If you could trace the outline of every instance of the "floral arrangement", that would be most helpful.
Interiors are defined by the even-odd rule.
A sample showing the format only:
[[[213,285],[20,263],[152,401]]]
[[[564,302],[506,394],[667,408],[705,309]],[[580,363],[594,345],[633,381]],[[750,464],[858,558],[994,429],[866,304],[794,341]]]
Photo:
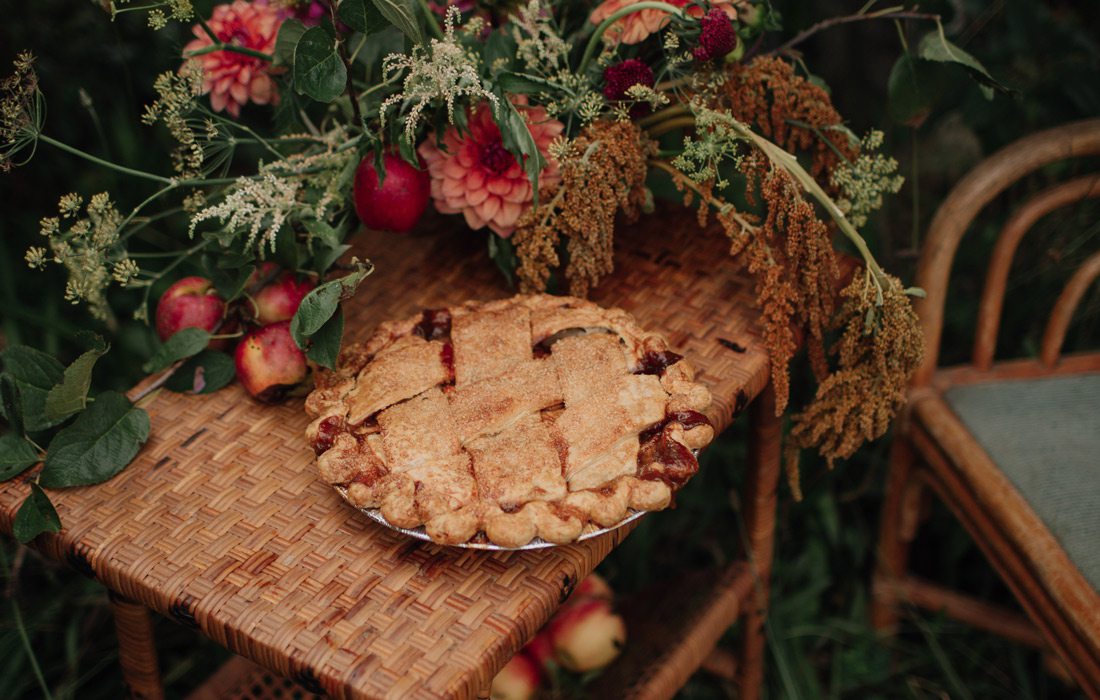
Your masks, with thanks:
[[[930,31],[903,59],[955,64],[989,87],[994,85],[977,61],[947,40],[937,17],[896,7],[823,21],[779,47],[770,39],[780,20],[765,0],[502,0],[233,0],[200,17],[189,0],[103,0],[110,14],[144,12],[153,30],[183,22],[192,35],[154,84],[157,98],[140,117],[143,124],[167,130],[175,141],[169,174],[140,171],[96,157],[50,137],[42,90],[30,54],[21,54],[0,89],[0,169],[24,164],[39,146],[51,146],[132,177],[149,195],[129,211],[108,193],[63,195],[56,212],[41,219],[42,243],[25,252],[29,266],[61,265],[69,271],[64,297],[111,325],[113,287],[142,290],[137,316],[154,324],[163,344],[146,367],[171,389],[203,394],[238,377],[252,395],[271,400],[307,378],[310,366],[334,367],[344,329],[340,306],[369,275],[369,262],[343,259],[360,224],[401,233],[414,227],[427,207],[462,217],[471,234],[487,237],[489,256],[520,291],[560,290],[583,296],[614,270],[616,225],[652,211],[657,183],[670,183],[700,220],[729,238],[731,265],[744,265],[755,279],[780,413],[788,410],[788,369],[802,336],[819,385],[812,403],[793,414],[788,452],[814,447],[832,464],[883,433],[904,401],[904,387],[921,358],[921,335],[905,288],[878,265],[857,229],[903,184],[895,161],[880,152],[882,133],[855,136],[796,53],[799,42],[834,23],[879,19],[927,21]],[[30,348],[9,348],[3,357],[4,414],[17,429],[3,438],[12,455],[1,477],[15,475],[46,456],[40,485],[60,487],[106,479],[126,465],[148,433],[148,417],[120,394],[88,402],[89,373],[107,344],[93,340],[87,353],[67,368]],[[123,423],[130,428],[90,472],[77,469],[72,442],[99,450],[92,436]],[[20,536],[56,526],[46,495],[35,485]],[[150,250],[144,234],[163,221],[179,221],[174,248]],[[165,283],[188,267],[199,272],[162,291]],[[859,264],[845,265],[833,246],[846,246]],[[49,367],[33,378],[27,367]]]

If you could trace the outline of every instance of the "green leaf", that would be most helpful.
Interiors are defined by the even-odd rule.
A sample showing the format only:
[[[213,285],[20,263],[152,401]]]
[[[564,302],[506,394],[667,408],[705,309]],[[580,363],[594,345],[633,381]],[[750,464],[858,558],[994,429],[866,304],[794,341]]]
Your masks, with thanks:
[[[341,244],[343,239],[341,232],[324,221],[313,219],[305,221],[306,228],[310,236],[311,242],[319,243],[327,248],[333,248]]]
[[[18,541],[25,544],[40,534],[47,532],[54,533],[59,532],[61,528],[61,523],[55,508],[43,490],[37,484],[31,483],[31,492],[20,507],[13,522],[13,534]]]
[[[966,69],[969,74],[983,86],[983,93],[988,100],[993,97],[993,88],[1006,93],[1010,90],[994,79],[981,63],[973,56],[947,40],[941,25],[935,30],[924,36],[918,45],[917,54],[922,59],[935,62],[956,64]]]
[[[320,365],[330,369],[335,369],[336,362],[338,357],[344,329],[344,316],[341,308],[337,307],[336,311],[326,323],[315,333],[308,338],[309,347],[306,351],[307,357]]]
[[[338,19],[355,30],[368,35],[382,30],[392,25],[370,0],[341,0],[337,12]]]
[[[239,269],[248,265],[253,264],[255,260],[255,256],[250,253],[246,253],[230,251],[219,251],[216,255],[212,254],[204,255],[204,266],[207,270],[214,268],[225,270]]]
[[[289,65],[293,64],[295,49],[301,37],[306,31],[305,25],[297,19],[288,18],[281,24],[274,49],[275,65]]]
[[[44,413],[48,419],[64,419],[85,408],[87,404],[87,396],[91,383],[92,371],[98,359],[106,354],[110,348],[100,337],[96,336],[93,346],[82,354],[65,369],[62,381],[51,388],[47,395],[44,406]]]
[[[310,244],[313,251],[313,260],[312,269],[323,275],[351,246],[343,243],[347,230],[346,221],[337,228],[332,226],[323,221],[310,220],[305,222],[308,231],[310,235]]]
[[[492,67],[498,65],[510,66],[516,64],[517,50],[516,40],[509,32],[492,32],[483,44],[481,55],[481,65]]]
[[[352,297],[359,285],[373,270],[373,265],[368,262],[359,262],[356,270],[347,276],[321,284],[304,297],[290,324],[290,331],[297,345],[304,350],[309,350],[309,338],[320,331],[336,312],[340,301]]]
[[[287,270],[295,270],[299,268],[299,245],[294,227],[288,224],[284,224],[277,233],[275,241],[275,248],[272,261]]]
[[[210,279],[219,295],[228,301],[232,301],[238,298],[244,290],[251,275],[256,270],[255,256],[249,253],[222,250],[217,253],[207,253],[202,256],[202,265],[205,275]]]
[[[500,129],[504,147],[522,164],[532,186],[533,196],[533,206],[538,206],[538,180],[545,163],[536,143],[523,117],[499,86],[495,92],[498,98],[498,107],[493,111],[495,121]]]
[[[517,263],[517,258],[514,244],[508,239],[501,238],[494,233],[490,232],[488,240],[489,255],[507,280],[509,287],[514,286],[514,273]]]
[[[4,481],[18,475],[39,461],[38,453],[29,442],[21,436],[15,433],[8,433],[0,436],[0,481]]]
[[[895,122],[916,128],[922,125],[930,114],[939,96],[943,94],[946,77],[942,68],[938,64],[920,59],[909,53],[900,56],[892,68],[887,84],[888,98],[888,113]]]
[[[420,45],[425,42],[417,18],[417,0],[371,0],[373,4],[380,14],[416,44]]]
[[[129,464],[149,435],[150,425],[148,414],[144,410],[137,408],[122,394],[108,390],[97,396],[95,401],[68,426],[60,431],[49,444],[44,468],[40,476],[40,482],[44,487],[56,488],[95,484],[109,479]]]
[[[232,301],[239,297],[245,288],[251,275],[255,272],[257,266],[249,264],[239,268],[225,269],[220,266],[216,266],[209,271],[209,276],[218,294],[228,301]]]
[[[347,76],[346,67],[337,52],[337,39],[324,28],[319,26],[307,29],[301,36],[294,50],[293,78],[296,91],[322,103],[330,103],[342,94],[346,88]]]
[[[328,248],[320,250],[315,254],[313,268],[323,275],[325,272],[351,248],[351,244],[342,244],[332,248]]]
[[[234,359],[225,353],[212,350],[204,350],[180,366],[167,381],[165,385],[169,390],[182,393],[209,394],[227,385],[233,380],[235,373]]]
[[[506,72],[496,76],[496,83],[502,91],[511,94],[531,94],[556,90],[557,86],[552,82],[544,78],[518,73]]]
[[[22,437],[26,432],[24,423],[21,396],[17,383],[11,375],[5,372],[0,375],[0,413],[8,422],[14,433]]]
[[[155,353],[143,367],[145,372],[154,373],[165,369],[177,361],[190,357],[205,349],[210,340],[211,334],[202,328],[183,328],[158,347]]]
[[[216,231],[205,231],[201,233],[201,237],[205,240],[216,243],[223,248],[227,248],[237,241],[237,233],[234,229],[224,228]]]
[[[29,432],[39,432],[60,423],[62,419],[50,419],[45,414],[45,404],[48,393],[64,377],[64,367],[50,355],[26,346],[12,346],[0,354],[5,372],[11,376],[20,396],[20,403],[25,430]],[[2,416],[8,418],[7,409]]]

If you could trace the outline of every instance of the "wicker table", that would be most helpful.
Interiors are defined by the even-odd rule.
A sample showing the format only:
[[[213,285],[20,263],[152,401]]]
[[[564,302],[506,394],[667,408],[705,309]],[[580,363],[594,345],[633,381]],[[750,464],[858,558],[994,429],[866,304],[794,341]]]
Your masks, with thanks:
[[[307,421],[299,398],[276,408],[252,402],[237,385],[199,398],[162,391],[146,404],[154,426],[150,440],[132,466],[106,484],[51,493],[66,529],[39,537],[32,546],[108,586],[116,614],[124,673],[135,697],[161,697],[147,607],[204,633],[215,641],[310,690],[341,698],[483,697],[495,672],[544,624],[573,587],[627,535],[626,529],[577,545],[524,553],[478,553],[406,540],[368,521],[349,507],[317,475],[303,432]],[[671,610],[678,626],[666,628],[661,649],[630,645],[611,677],[624,679],[619,696],[669,697],[686,680],[741,611],[748,615],[740,666],[745,699],[756,696],[762,671],[763,620],[771,558],[779,432],[768,391],[768,361],[756,328],[750,281],[728,261],[722,234],[700,232],[690,212],[654,215],[620,233],[617,272],[593,293],[594,300],[631,311],[645,328],[661,331],[696,364],[715,399],[707,414],[720,431],[752,402],[751,474],[744,498],[751,566],[743,562],[709,580],[710,588]],[[381,320],[471,298],[497,298],[510,293],[483,251],[484,238],[441,226],[437,230],[408,236],[363,233],[356,238],[357,251],[378,265],[348,309],[348,337],[364,337]],[[14,513],[29,489],[23,479],[0,485],[0,528],[9,533]]]

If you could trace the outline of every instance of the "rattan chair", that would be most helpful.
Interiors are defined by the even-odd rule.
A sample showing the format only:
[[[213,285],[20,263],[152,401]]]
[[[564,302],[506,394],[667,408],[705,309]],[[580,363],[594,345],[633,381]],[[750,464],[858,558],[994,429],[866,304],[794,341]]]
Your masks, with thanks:
[[[1023,178],[1055,162],[1100,155],[1100,120],[1088,120],[1045,131],[1013,143],[981,163],[956,186],[933,219],[920,259],[916,281],[928,294],[917,306],[926,342],[926,356],[912,383],[909,410],[892,447],[874,582],[873,625],[882,630],[894,629],[904,603],[939,610],[960,620],[1055,654],[1089,697],[1100,698],[1100,470],[1100,352],[1062,356],[1061,349],[1074,310],[1100,274],[1100,251],[1092,255],[1070,278],[1049,317],[1038,358],[994,362],[994,351],[1010,266],[1021,239],[1038,220],[1057,209],[1100,196],[1100,172],[1069,180],[1043,191],[1017,207],[1000,234],[992,254],[979,307],[972,362],[962,367],[937,367],[950,267],[961,239],[983,207]],[[964,526],[1017,599],[1026,616],[950,590],[907,573],[908,550],[920,523],[924,495],[937,494]]]

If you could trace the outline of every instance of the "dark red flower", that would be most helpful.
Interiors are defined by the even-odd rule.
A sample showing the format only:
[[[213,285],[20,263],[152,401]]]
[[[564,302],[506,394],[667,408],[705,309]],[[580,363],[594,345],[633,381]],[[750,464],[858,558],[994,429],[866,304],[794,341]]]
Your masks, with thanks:
[[[701,29],[698,46],[693,50],[694,57],[699,61],[705,61],[713,59],[721,59],[735,49],[737,45],[737,38],[734,26],[728,14],[721,9],[713,8],[700,21]]]
[[[603,93],[608,101],[613,102],[628,99],[627,91],[632,87],[640,84],[646,87],[652,87],[654,83],[654,75],[652,69],[640,59],[629,59],[607,67],[603,75],[605,83]]]

